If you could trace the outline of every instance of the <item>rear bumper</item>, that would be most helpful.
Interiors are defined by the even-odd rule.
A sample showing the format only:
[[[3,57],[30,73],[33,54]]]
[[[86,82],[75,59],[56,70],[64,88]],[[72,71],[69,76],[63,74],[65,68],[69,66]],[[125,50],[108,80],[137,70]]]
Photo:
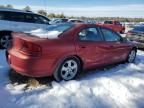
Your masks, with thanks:
[[[51,60],[47,60],[46,58],[38,57],[31,57],[27,56],[15,51],[16,52],[9,50],[9,52],[7,54],[7,60],[10,65],[10,67],[16,71],[18,73],[26,76],[33,77],[39,77],[52,76],[54,69],[52,63],[53,65],[53,61]]]

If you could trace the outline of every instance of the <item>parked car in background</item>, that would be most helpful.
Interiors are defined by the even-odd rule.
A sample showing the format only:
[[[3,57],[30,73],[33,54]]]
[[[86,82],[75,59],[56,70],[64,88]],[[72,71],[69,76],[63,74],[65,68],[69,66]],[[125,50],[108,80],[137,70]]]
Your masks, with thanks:
[[[124,26],[118,21],[113,20],[111,21],[104,21],[104,23],[102,24],[98,24],[98,25],[109,28],[117,32],[122,34],[125,33],[125,26]]]
[[[126,37],[131,41],[132,41],[137,44],[138,48],[143,48],[144,50],[144,25],[140,25],[142,26],[136,26],[131,30],[127,32]]]
[[[84,21],[76,19],[69,19],[68,22],[75,23],[83,23]]]
[[[83,70],[87,69],[91,69],[101,67],[112,64],[118,63],[123,61],[132,62],[135,60],[137,50],[135,46],[131,43],[126,41],[117,33],[110,29],[93,24],[75,23],[77,24],[71,23],[66,23],[68,24],[52,25],[46,30],[40,32],[39,34],[37,31],[28,33],[15,33],[11,34],[14,36],[13,43],[7,54],[7,58],[8,62],[13,69],[17,72],[23,75],[34,77],[54,76],[57,81],[64,80],[68,81],[74,78]]]
[[[57,24],[64,23],[68,22],[68,19],[66,18],[55,18],[51,20],[50,23],[51,24]]]
[[[25,11],[14,9],[4,8],[0,8],[0,48],[4,49],[8,47],[12,38],[11,36],[11,32],[18,32],[27,31],[39,28],[47,28],[48,24],[49,26],[49,22],[50,20],[49,19],[41,15],[33,13],[34,12]]]

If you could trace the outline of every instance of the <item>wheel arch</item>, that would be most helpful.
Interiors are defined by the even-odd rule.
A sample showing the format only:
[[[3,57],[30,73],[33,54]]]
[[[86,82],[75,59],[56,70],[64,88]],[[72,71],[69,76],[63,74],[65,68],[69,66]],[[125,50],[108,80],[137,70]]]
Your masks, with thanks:
[[[82,71],[83,69],[84,63],[80,56],[76,55],[69,55],[67,56],[66,56],[59,61],[58,64],[59,65],[60,64],[65,60],[71,58],[76,58],[80,63],[81,67],[80,67]]]
[[[59,67],[61,63],[67,59],[72,58],[76,58],[80,63],[80,67],[81,65],[80,69],[83,70],[84,65],[84,61],[82,60],[80,56],[76,55],[68,55],[66,56],[65,56],[60,59],[56,62],[55,61],[56,64],[54,70],[55,71],[56,71],[58,67]]]
[[[80,71],[84,70],[83,69],[83,62],[81,58],[77,55],[69,55],[62,58],[63,59],[58,60],[57,64],[56,64],[52,75],[54,76],[57,81],[61,81],[60,80],[58,77],[58,73],[57,72],[59,68],[59,65],[60,67],[62,63],[66,60],[70,58],[74,58],[78,60],[80,64]]]

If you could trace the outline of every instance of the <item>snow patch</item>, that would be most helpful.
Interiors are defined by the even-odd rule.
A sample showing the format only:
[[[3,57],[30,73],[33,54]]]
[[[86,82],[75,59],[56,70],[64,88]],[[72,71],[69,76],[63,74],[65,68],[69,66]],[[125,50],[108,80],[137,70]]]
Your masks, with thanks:
[[[25,32],[30,34],[32,34],[30,35],[36,36],[40,38],[44,38],[53,39],[57,39],[58,37],[62,32],[56,31],[49,31],[42,29],[35,29],[37,30],[33,30],[29,32]]]
[[[6,62],[5,55],[4,51],[0,51],[0,61],[1,59],[0,66],[0,96],[3,98],[0,98],[0,108],[43,108],[41,107],[50,108],[144,108],[144,102],[143,104],[144,96],[144,61],[144,52],[142,51],[138,51],[137,57],[135,63],[127,64],[121,64],[117,66],[110,69],[104,70],[99,70],[91,72],[86,73],[86,74],[76,81],[77,80],[73,80],[68,82],[63,81],[59,83],[58,83],[54,81],[52,83],[52,88],[47,87],[45,86],[41,86],[38,88],[24,91],[23,89],[25,86],[24,84],[16,85],[15,86],[11,85],[9,80],[8,77],[8,70],[9,68]]]

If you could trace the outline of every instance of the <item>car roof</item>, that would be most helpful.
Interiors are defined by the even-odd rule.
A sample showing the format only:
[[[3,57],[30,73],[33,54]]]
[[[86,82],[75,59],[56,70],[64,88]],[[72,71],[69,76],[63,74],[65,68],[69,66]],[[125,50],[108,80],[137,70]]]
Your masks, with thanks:
[[[33,11],[28,11],[16,9],[6,8],[0,8],[0,11],[7,12],[17,12],[29,14],[33,14],[42,16],[48,19],[48,18],[40,14],[32,12]]]
[[[19,12],[24,13],[28,13],[35,14],[33,12],[29,11],[21,10],[17,9],[5,8],[0,8],[0,11],[4,11],[13,12]]]

